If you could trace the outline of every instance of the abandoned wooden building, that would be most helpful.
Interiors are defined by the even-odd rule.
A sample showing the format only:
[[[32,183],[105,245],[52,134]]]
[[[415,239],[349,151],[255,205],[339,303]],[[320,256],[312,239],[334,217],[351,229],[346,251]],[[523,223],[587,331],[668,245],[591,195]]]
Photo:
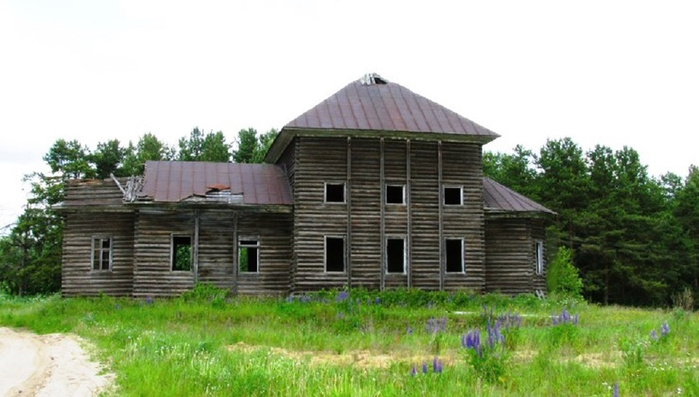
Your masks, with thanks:
[[[483,176],[481,147],[499,135],[397,84],[372,74],[353,82],[283,127],[265,157],[266,164],[183,162],[148,162],[143,177],[117,180],[74,180],[67,183],[65,201],[58,207],[65,216],[63,255],[62,292],[65,296],[84,295],[168,296],[180,294],[199,282],[209,282],[240,294],[289,294],[328,288],[361,287],[372,289],[401,288],[490,291],[514,294],[545,290],[544,226],[552,211]]]

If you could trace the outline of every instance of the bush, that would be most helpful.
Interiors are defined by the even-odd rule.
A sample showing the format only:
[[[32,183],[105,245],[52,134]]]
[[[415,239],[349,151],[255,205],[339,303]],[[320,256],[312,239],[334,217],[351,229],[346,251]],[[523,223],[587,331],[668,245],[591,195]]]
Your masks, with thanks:
[[[579,275],[578,270],[572,263],[572,251],[564,246],[559,248],[547,269],[546,280],[548,291],[550,294],[575,298],[579,299],[583,298],[581,294],[583,286],[582,281]]]

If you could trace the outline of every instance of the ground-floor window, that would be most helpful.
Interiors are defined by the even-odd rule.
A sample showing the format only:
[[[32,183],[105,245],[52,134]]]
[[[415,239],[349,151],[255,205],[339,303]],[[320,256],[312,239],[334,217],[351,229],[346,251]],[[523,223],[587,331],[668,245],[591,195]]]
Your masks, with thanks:
[[[543,242],[541,241],[536,241],[534,245],[534,249],[536,269],[536,274],[541,275],[543,274],[544,269],[543,246]]]
[[[325,236],[325,272],[345,272],[345,241],[344,237],[330,236]]]
[[[239,240],[238,247],[238,268],[240,273],[255,273],[259,272],[260,243],[258,239],[254,238],[243,238]]]
[[[172,235],[171,248],[171,269],[174,271],[192,271],[192,240],[191,236],[185,235]]]
[[[451,273],[464,273],[464,258],[463,239],[459,238],[447,238],[445,241],[446,272]]]
[[[405,240],[402,238],[388,238],[386,242],[386,269],[387,273],[405,273]]]
[[[99,270],[106,271],[112,269],[112,250],[113,242],[112,237],[99,236],[101,237],[92,237],[92,262],[91,266],[92,270]]]

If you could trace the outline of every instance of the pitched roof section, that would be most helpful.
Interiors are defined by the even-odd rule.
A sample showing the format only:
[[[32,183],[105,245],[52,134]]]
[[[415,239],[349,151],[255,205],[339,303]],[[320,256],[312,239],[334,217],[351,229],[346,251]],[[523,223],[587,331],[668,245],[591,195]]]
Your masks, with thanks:
[[[156,202],[179,202],[194,196],[205,197],[208,192],[222,188],[229,188],[232,195],[243,195],[243,204],[262,205],[292,205],[292,200],[290,188],[284,173],[280,167],[268,164],[246,164],[202,162],[158,161],[148,161],[146,165],[144,186],[141,192],[141,197],[149,198]]]
[[[555,215],[555,212],[516,192],[503,185],[496,182],[489,178],[483,177],[484,197],[484,209],[494,211],[524,213],[530,213],[535,212]]]
[[[375,74],[369,74],[358,80],[351,83],[316,106],[287,124],[284,128],[339,130],[356,130],[389,131],[453,134],[484,137],[488,141],[497,138],[499,135],[444,107],[396,83],[389,82]]]

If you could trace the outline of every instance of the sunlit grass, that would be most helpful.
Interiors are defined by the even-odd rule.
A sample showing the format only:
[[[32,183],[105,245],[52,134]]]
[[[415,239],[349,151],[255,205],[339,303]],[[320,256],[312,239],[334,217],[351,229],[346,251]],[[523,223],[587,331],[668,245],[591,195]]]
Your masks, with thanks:
[[[0,324],[40,332],[73,332],[96,344],[98,358],[117,374],[117,395],[222,395],[359,395],[551,395],[612,396],[612,385],[618,382],[622,395],[699,395],[699,319],[697,314],[676,310],[648,310],[588,305],[580,302],[539,300],[529,295],[511,299],[503,296],[395,291],[379,293],[353,291],[348,295],[329,292],[290,301],[280,298],[230,298],[212,288],[202,287],[184,297],[170,300],[136,300],[105,297],[65,299],[55,296],[38,299],[0,298]],[[486,322],[507,312],[521,315],[521,327],[504,332],[508,358],[499,376],[487,378],[470,364],[466,350],[461,347],[461,336],[474,328],[484,333]],[[560,315],[563,308],[578,316],[578,324],[552,325],[551,315]],[[651,336],[666,320],[671,332],[655,340]],[[434,373],[430,366],[435,356],[444,364],[441,373]],[[423,362],[431,369],[422,374]],[[445,320],[443,328],[431,326]]]

